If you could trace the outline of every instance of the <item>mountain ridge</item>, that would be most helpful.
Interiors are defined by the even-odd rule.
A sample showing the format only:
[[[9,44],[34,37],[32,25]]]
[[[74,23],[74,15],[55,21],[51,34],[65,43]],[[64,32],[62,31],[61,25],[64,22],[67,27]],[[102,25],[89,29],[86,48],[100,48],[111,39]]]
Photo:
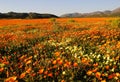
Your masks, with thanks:
[[[118,17],[116,16],[120,17],[120,7],[117,8],[113,10],[108,10],[102,11],[98,11],[87,13],[70,13],[61,15],[60,17]]]
[[[1,18],[12,19],[31,19],[44,18],[58,18],[58,16],[51,14],[42,14],[33,12],[27,13],[23,13],[13,12],[10,12],[6,13],[0,13],[0,18],[3,19]]]
[[[8,19],[31,19],[46,18],[65,18],[80,17],[82,18],[87,17],[120,17],[120,7],[117,8],[113,10],[98,11],[86,13],[72,13],[64,14],[60,16],[59,16],[52,14],[42,14],[34,12],[24,13],[12,12],[4,13],[0,13],[0,19],[5,19],[3,18]]]

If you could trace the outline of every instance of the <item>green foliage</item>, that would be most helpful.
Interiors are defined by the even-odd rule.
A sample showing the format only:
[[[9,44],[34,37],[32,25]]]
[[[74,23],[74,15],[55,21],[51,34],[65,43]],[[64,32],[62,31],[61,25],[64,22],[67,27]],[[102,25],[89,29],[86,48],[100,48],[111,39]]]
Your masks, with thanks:
[[[55,18],[51,18],[50,21],[52,22],[53,26],[53,31],[54,33],[58,33],[64,31],[65,28],[60,26],[56,19]]]
[[[56,18],[51,18],[50,21],[52,22],[56,22]]]
[[[71,23],[77,22],[75,20],[71,19],[67,21]]]
[[[113,20],[110,20],[110,23],[113,28],[120,28],[120,19],[118,18],[117,18]]]

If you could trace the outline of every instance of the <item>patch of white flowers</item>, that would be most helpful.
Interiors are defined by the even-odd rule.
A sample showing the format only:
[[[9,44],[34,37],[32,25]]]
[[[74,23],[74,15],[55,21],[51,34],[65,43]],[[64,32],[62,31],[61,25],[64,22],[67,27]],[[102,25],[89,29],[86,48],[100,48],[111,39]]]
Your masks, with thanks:
[[[63,51],[71,53],[69,54],[73,56],[72,57],[79,59],[78,60],[77,62],[80,62],[80,58],[83,57],[87,58],[88,59],[92,62],[98,62],[100,67],[107,65],[116,65],[117,61],[116,63],[110,56],[103,54],[105,55],[99,54],[96,52],[95,53],[91,52],[87,54],[85,54],[83,49],[82,46],[73,45],[69,45],[70,43],[73,39],[71,38],[65,38],[67,39],[62,39],[61,42],[58,42],[54,40],[50,40],[43,43],[46,44],[48,44],[52,46],[59,46],[60,51],[61,50],[65,50]],[[107,54],[110,54],[111,51],[108,49],[107,50]],[[111,69],[111,71],[114,71],[114,69]]]

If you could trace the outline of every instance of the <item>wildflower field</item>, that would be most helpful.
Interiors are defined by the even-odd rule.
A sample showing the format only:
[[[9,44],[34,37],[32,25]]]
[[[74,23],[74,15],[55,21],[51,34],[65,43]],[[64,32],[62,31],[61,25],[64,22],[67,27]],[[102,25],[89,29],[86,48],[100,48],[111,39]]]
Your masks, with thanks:
[[[49,19],[1,19],[0,22],[0,82],[120,82],[120,18],[60,18],[54,19],[56,18],[51,18]]]

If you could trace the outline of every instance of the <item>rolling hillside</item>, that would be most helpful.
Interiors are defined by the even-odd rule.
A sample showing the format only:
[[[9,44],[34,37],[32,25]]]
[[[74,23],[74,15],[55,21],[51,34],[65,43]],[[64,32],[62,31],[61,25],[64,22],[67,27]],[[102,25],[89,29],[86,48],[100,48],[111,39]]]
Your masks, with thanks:
[[[61,15],[61,17],[114,17],[119,16],[120,18],[120,7],[118,8],[117,8],[111,11],[109,10],[101,11],[97,11],[89,13],[70,13]]]

